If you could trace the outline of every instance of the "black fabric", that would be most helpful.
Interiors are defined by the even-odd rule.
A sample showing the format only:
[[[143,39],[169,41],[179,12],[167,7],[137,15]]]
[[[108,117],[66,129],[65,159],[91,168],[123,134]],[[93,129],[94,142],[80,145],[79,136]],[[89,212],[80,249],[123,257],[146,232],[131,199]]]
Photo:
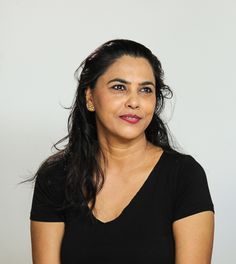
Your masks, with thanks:
[[[61,247],[61,264],[68,264],[99,263],[107,263],[111,264],[122,263],[148,263],[175,264],[175,245],[172,228],[172,223],[177,220],[196,213],[209,210],[215,212],[208,185],[206,174],[201,165],[190,155],[171,152],[165,150],[145,182],[133,198],[129,204],[117,218],[104,224],[93,216],[94,224],[92,224],[81,214],[72,214],[69,212],[61,212],[56,209],[61,204],[64,198],[63,189],[63,185],[65,181],[65,173],[62,166],[58,165],[37,177],[32,203],[30,219],[36,221],[61,222],[65,222],[65,231]]]

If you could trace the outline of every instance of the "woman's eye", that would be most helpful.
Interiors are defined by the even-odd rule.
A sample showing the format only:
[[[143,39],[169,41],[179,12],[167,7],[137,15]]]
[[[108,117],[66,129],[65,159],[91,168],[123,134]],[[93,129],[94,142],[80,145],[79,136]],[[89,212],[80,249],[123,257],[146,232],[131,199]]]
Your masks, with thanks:
[[[142,90],[144,90],[145,93],[152,93],[153,92],[151,88],[149,87],[143,87]]]
[[[123,91],[124,89],[122,88],[126,88],[122,85],[115,85],[113,86],[112,87],[112,88],[119,91]]]
[[[111,87],[111,88],[117,91],[124,91],[126,88],[124,85],[118,84]],[[144,87],[140,89],[142,90],[141,91],[145,93],[151,93],[154,91],[149,87]]]

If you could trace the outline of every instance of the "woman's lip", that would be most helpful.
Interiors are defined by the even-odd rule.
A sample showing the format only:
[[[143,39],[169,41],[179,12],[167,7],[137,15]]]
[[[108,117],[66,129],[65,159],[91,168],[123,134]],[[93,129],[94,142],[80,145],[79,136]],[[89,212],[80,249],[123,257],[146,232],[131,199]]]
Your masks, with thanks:
[[[129,123],[134,124],[138,122],[139,122],[140,118],[136,116],[132,116],[124,115],[125,116],[120,116],[121,119]]]
[[[122,117],[128,117],[140,119],[142,118],[136,115],[130,114],[126,114],[124,115],[119,116]]]

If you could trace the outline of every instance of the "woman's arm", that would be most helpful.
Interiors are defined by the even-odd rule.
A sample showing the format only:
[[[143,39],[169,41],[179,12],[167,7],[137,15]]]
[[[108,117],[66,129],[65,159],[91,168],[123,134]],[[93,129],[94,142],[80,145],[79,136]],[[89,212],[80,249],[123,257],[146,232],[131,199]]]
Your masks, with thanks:
[[[211,259],[213,246],[214,230],[214,213],[211,211],[204,211],[178,220],[173,223],[173,229],[175,241],[176,251],[176,264],[211,264]]]
[[[61,243],[64,233],[64,222],[46,222],[34,221],[30,221],[31,235],[32,252],[32,256],[33,264],[60,264],[60,253]]]

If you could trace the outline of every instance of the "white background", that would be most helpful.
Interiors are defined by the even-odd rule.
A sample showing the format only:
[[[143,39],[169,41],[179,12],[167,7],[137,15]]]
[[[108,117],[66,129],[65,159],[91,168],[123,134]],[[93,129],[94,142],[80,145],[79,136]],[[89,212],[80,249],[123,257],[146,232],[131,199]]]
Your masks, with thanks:
[[[0,0],[0,116],[1,120],[0,137],[0,153],[1,173],[0,196],[1,219],[0,230],[0,263],[7,264],[17,263],[22,264],[31,263],[31,251],[29,225],[29,213],[31,204],[32,188],[29,184],[17,185],[17,183],[34,173],[42,161],[51,153],[50,146],[66,134],[66,123],[69,112],[60,106],[70,106],[76,89],[73,73],[83,59],[98,46],[108,40],[115,38],[127,38],[140,42],[150,48],[160,60],[165,71],[166,81],[174,92],[174,98],[167,101],[165,113],[169,128],[184,151],[192,155],[205,169],[216,213],[215,237],[212,264],[236,264],[235,246],[236,242],[235,213],[236,192],[235,145],[236,126],[235,121],[236,109],[235,105],[236,93],[235,80],[236,70],[235,66],[236,58],[235,53],[236,41],[235,32],[236,18],[235,13],[236,5],[234,0],[183,0],[123,1],[101,0],[97,1],[61,0]]]

